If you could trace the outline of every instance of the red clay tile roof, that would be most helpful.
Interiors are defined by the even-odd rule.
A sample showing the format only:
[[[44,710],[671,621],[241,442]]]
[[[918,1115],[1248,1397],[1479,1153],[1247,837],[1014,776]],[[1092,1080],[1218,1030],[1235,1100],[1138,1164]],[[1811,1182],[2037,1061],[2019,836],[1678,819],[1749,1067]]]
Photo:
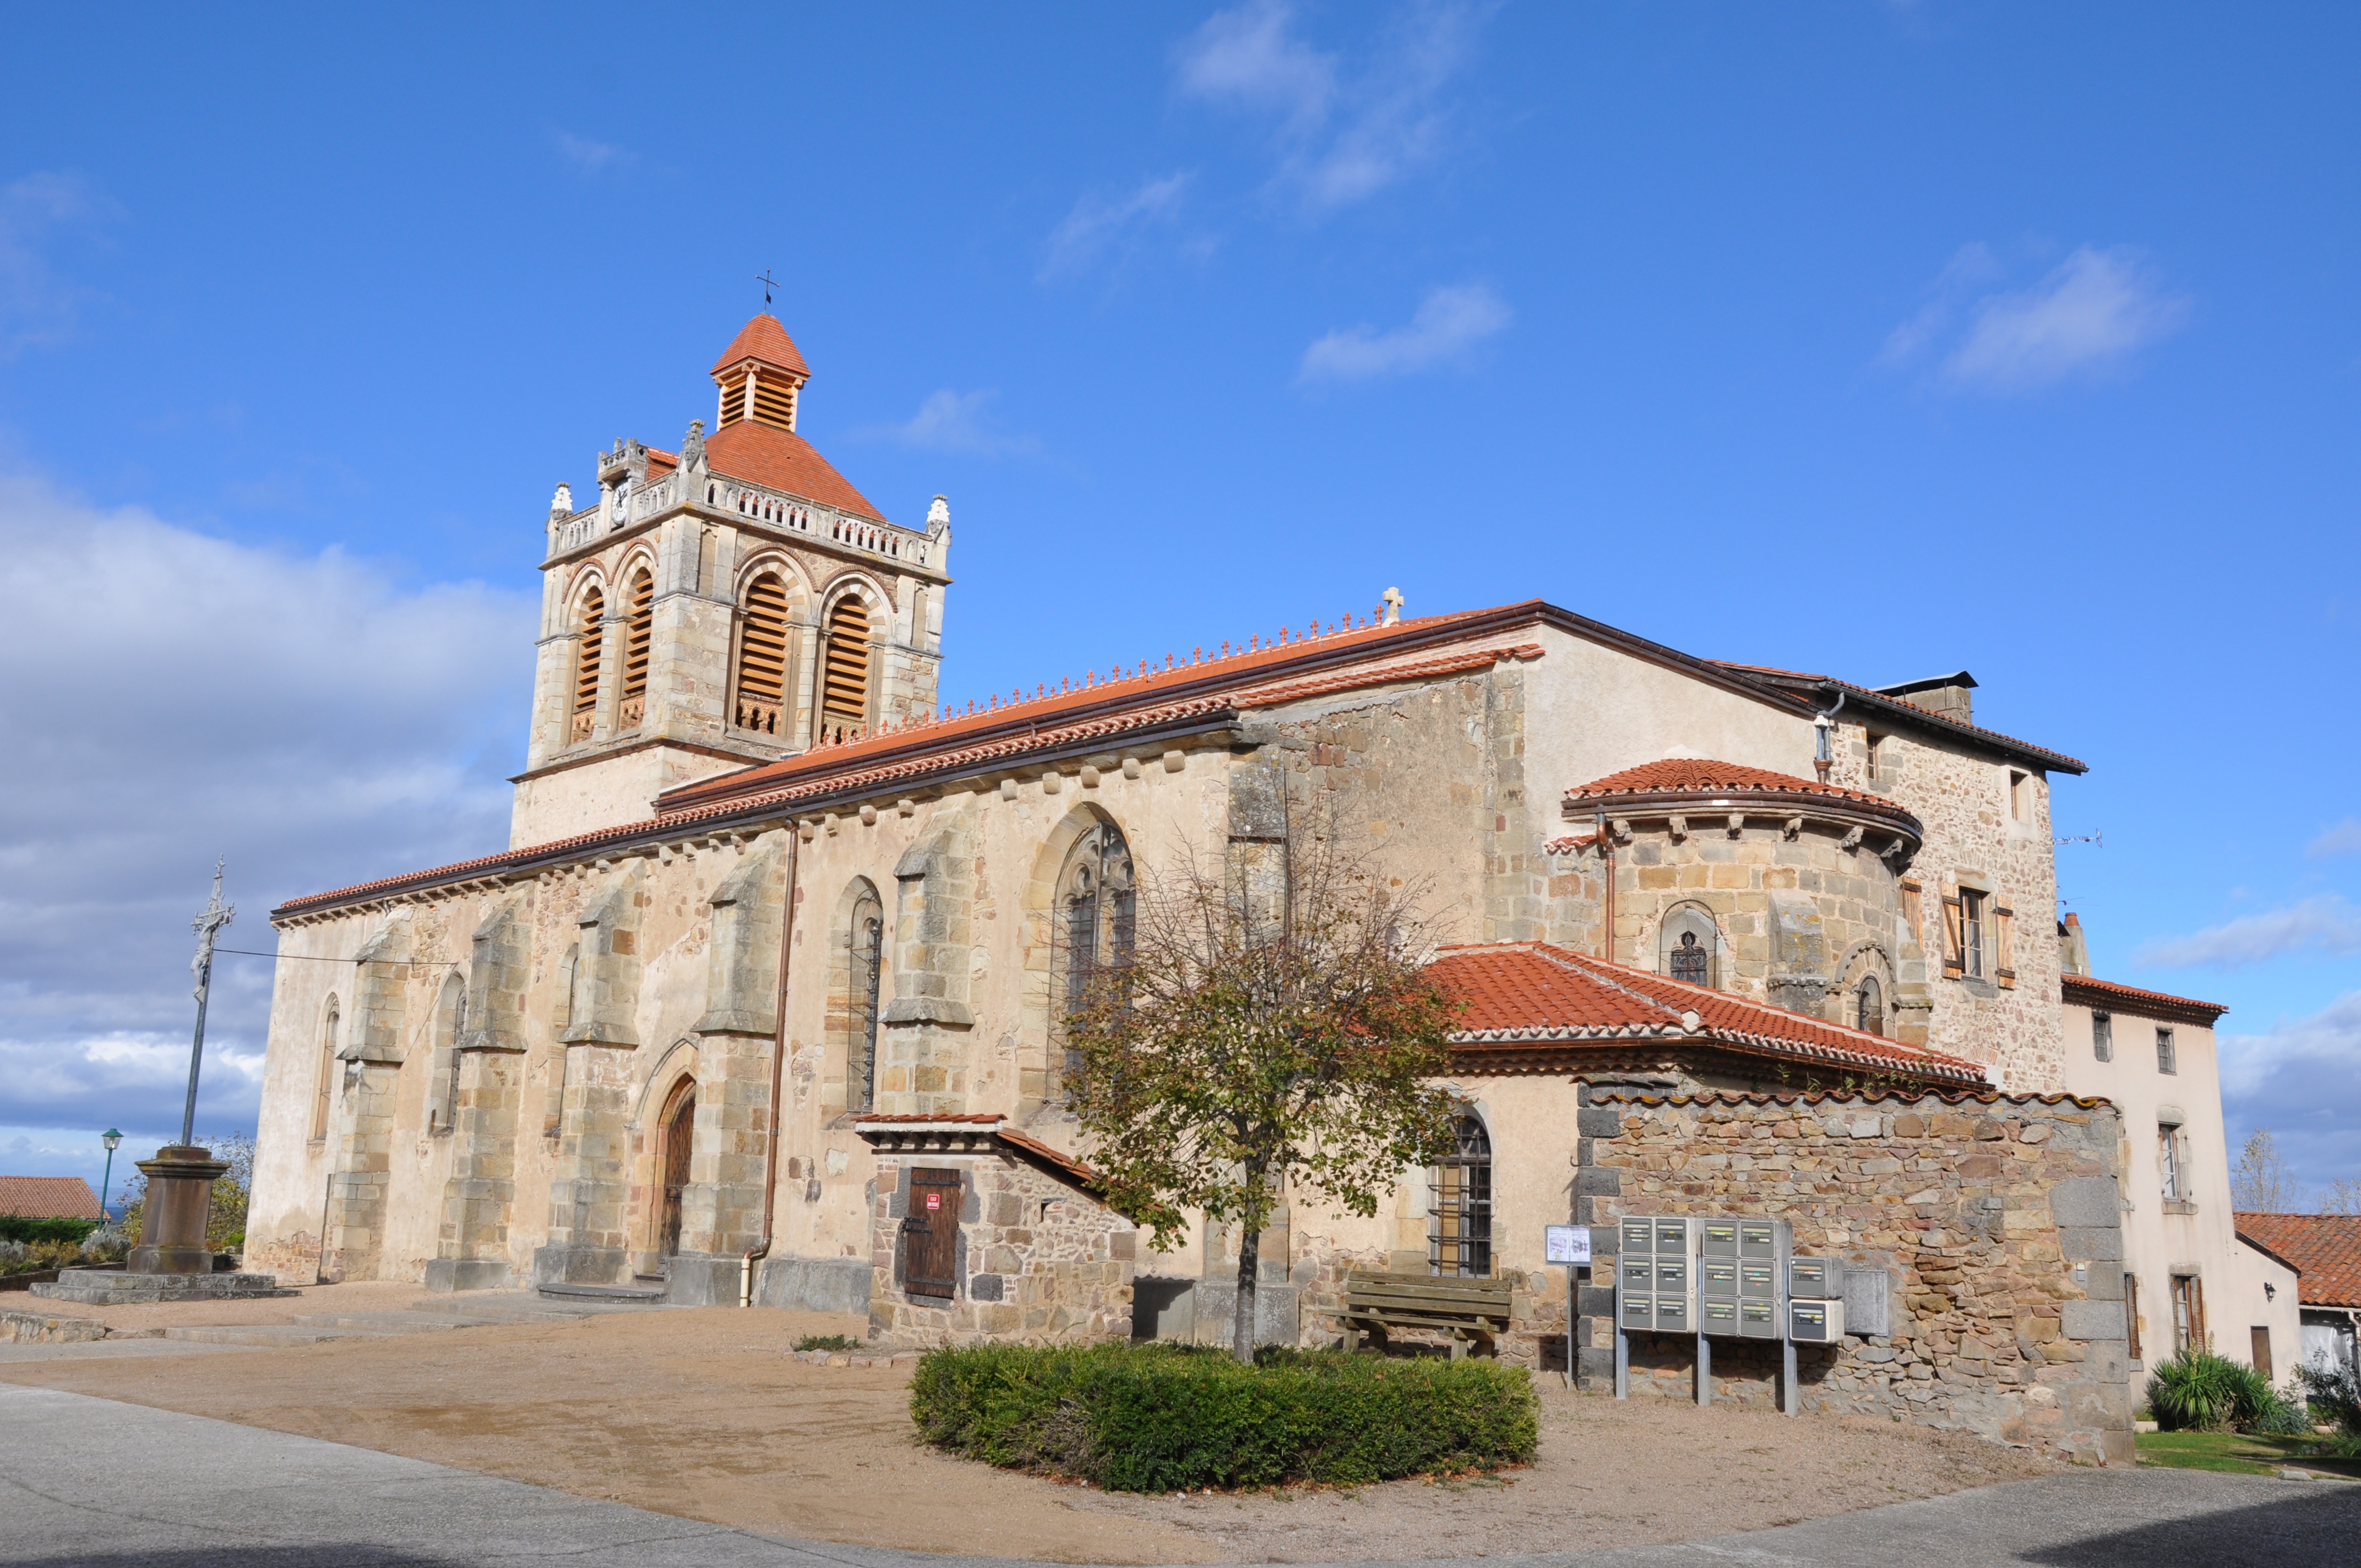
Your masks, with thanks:
[[[2236,1233],[2299,1269],[2299,1298],[2301,1304],[2361,1308],[2361,1215],[2314,1215],[2241,1212],[2234,1215]]]
[[[2192,1023],[2209,1028],[2229,1009],[2224,1005],[2137,988],[2081,975],[2067,974],[2060,977],[2063,1001],[2101,1011],[2127,1013],[2153,1018]]]
[[[717,378],[750,358],[765,365],[783,368],[807,378],[808,368],[781,323],[774,315],[763,312],[750,320],[714,365],[709,374]]]
[[[1890,810],[1898,809],[1891,800],[1771,771],[1708,759],[1681,758],[1649,762],[1565,790],[1566,800],[1589,802],[1618,795],[1689,794],[1736,795],[1750,793],[1801,794],[1848,800]]]
[[[89,1187],[85,1179],[75,1177],[0,1176],[0,1214],[20,1217],[99,1220],[105,1218],[97,1195]]]
[[[1446,946],[1429,965],[1429,972],[1466,1003],[1455,1045],[1491,1049],[1647,1038],[1695,1042],[1821,1066],[1982,1087],[1987,1077],[1976,1063],[1542,943]]]
[[[883,511],[867,499],[800,435],[754,420],[738,420],[717,432],[705,442],[708,465],[715,473],[775,488],[878,521],[888,521]]]
[[[1101,1187],[1098,1176],[1086,1164],[1005,1124],[1006,1117],[1001,1113],[925,1114],[921,1113],[862,1114],[855,1116],[855,1132],[870,1126],[909,1128],[943,1125],[991,1127],[993,1139],[1024,1158],[1048,1168],[1049,1174],[1095,1196]]]

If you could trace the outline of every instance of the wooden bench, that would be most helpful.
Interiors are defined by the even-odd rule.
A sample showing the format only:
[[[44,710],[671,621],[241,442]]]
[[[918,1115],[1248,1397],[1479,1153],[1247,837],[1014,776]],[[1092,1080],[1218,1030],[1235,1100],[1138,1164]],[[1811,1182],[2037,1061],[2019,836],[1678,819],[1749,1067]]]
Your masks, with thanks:
[[[1359,1350],[1366,1336],[1374,1340],[1377,1349],[1385,1349],[1391,1330],[1448,1334],[1453,1360],[1465,1357],[1472,1342],[1479,1342],[1488,1354],[1510,1321],[1512,1284],[1509,1279],[1356,1271],[1347,1275],[1346,1303],[1343,1315],[1347,1350]]]

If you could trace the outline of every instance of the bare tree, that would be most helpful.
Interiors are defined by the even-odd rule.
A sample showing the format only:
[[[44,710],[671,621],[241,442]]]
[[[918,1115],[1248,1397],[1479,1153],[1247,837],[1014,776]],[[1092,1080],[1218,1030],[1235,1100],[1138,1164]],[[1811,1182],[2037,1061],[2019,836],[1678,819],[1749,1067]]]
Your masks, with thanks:
[[[2321,1193],[2320,1212],[2327,1214],[2361,1215],[2361,1177],[2344,1176],[2333,1179]]]
[[[2290,1173],[2268,1128],[2258,1128],[2246,1139],[2232,1175],[2233,1206],[2238,1211],[2262,1212],[2296,1212],[2301,1201],[2301,1188]]]
[[[1447,1069],[1447,1038],[1459,1007],[1422,969],[1426,930],[1405,890],[1336,850],[1334,835],[1301,834],[1234,853],[1215,871],[1190,859],[1166,875],[1144,877],[1133,952],[1093,976],[1083,1005],[1067,1018],[1067,1042],[1079,1065],[1067,1088],[1112,1205],[1170,1246],[1184,1233],[1190,1209],[1239,1230],[1233,1354],[1252,1361],[1259,1236],[1285,1184],[1316,1190],[1354,1214],[1370,1217],[1405,1169],[1438,1161],[1450,1149],[1453,1097],[1432,1082]]]

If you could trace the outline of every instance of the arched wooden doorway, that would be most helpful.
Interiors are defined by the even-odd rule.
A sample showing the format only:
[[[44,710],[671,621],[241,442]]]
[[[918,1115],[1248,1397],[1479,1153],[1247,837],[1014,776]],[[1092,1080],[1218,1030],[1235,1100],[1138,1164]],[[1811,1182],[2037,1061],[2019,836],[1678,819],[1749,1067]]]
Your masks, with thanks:
[[[669,1260],[679,1253],[684,1194],[689,1179],[690,1156],[696,1108],[695,1080],[685,1078],[668,1098],[661,1119],[659,1249],[664,1266],[668,1273]]]

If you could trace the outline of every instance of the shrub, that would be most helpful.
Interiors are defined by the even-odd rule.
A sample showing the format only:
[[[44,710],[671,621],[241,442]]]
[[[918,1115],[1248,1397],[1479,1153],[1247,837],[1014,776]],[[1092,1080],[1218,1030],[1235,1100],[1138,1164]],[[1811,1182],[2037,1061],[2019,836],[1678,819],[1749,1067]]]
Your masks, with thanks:
[[[822,1351],[829,1352],[851,1351],[863,1348],[863,1343],[860,1338],[840,1334],[823,1336],[807,1335],[797,1340],[793,1348],[798,1352]]]
[[[2350,1451],[2361,1453],[2361,1366],[2350,1362],[2333,1361],[2326,1368],[2301,1363],[2296,1369],[2296,1379],[2308,1399],[2312,1413],[2338,1427],[2341,1446]]]
[[[94,1231],[82,1241],[79,1249],[81,1260],[89,1263],[104,1263],[120,1261],[125,1258],[131,1245],[120,1229],[107,1227]]]
[[[1250,1367],[1211,1347],[1113,1343],[1076,1348],[989,1345],[935,1350],[921,1359],[912,1384],[911,1414],[924,1442],[996,1465],[1086,1479],[1115,1491],[1164,1492],[1180,1488],[1262,1486],[1291,1482],[1359,1484],[1414,1475],[1484,1470],[1531,1460],[1538,1442],[1537,1407],[1526,1371],[1485,1360],[1394,1359],[1325,1352],[1263,1351]]]
[[[2288,1420],[2281,1408],[2289,1405],[2256,1369],[2207,1351],[2191,1348],[2158,1365],[2147,1384],[2148,1401],[2162,1431],[2257,1430],[2257,1423]],[[2259,1430],[2279,1430],[2274,1426],[2264,1426]]]
[[[0,1215],[0,1240],[30,1245],[37,1243],[80,1243],[90,1234],[101,1228],[101,1222],[84,1219],[57,1218],[34,1218],[14,1215]]]

